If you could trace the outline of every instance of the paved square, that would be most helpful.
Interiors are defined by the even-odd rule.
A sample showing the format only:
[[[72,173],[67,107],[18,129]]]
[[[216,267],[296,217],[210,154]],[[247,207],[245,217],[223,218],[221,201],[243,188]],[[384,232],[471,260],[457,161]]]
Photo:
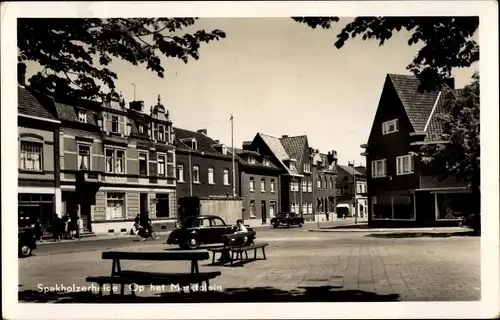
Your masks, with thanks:
[[[226,292],[198,293],[197,299],[204,301],[377,301],[470,301],[480,299],[480,237],[467,237],[377,238],[361,232],[345,233],[315,233],[302,230],[268,230],[259,233],[261,240],[271,243],[265,252],[269,259],[250,262],[241,267],[210,266],[210,261],[200,263],[200,271],[220,270],[223,275],[210,282],[214,289],[222,289]],[[20,301],[43,300],[43,295],[36,294],[39,285],[45,286],[64,285],[88,286],[84,277],[92,275],[110,275],[112,262],[100,259],[102,250],[36,256],[19,260]],[[152,271],[189,272],[189,264],[182,262],[140,262],[124,261],[121,269],[134,269]],[[119,250],[138,251],[164,251],[168,246],[159,242],[134,243],[130,239],[130,244]],[[138,296],[152,298],[161,296],[159,292],[147,289]],[[180,299],[178,295],[166,292],[161,299]],[[46,301],[55,301],[63,296],[52,294],[52,296],[45,295]]]

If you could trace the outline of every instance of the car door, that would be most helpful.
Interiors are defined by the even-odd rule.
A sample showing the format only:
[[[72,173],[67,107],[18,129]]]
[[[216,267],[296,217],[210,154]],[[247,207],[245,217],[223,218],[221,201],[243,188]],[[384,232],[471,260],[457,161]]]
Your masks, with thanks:
[[[223,243],[223,238],[222,236],[228,232],[228,230],[229,226],[225,224],[225,223],[222,219],[218,217],[215,217],[211,219],[211,228],[212,226],[211,235],[211,243]]]
[[[199,239],[203,244],[207,244],[211,243],[210,240],[211,229],[210,220],[209,218],[201,218],[199,219],[198,220],[198,225],[197,230],[199,235]]]

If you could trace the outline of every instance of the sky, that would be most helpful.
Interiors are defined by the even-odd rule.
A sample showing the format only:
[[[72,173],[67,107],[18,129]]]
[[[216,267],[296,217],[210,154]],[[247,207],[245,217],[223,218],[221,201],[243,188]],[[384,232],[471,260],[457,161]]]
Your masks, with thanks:
[[[334,45],[338,32],[352,18],[342,18],[331,30],[312,29],[289,18],[200,18],[193,29],[220,29],[226,32],[226,39],[201,45],[199,60],[191,60],[187,63],[171,58],[162,58],[162,63],[166,71],[163,80],[142,65],[137,66],[118,60],[113,61],[108,68],[117,73],[116,90],[122,93],[127,102],[134,100],[134,82],[136,100],[143,100],[147,109],[156,104],[159,94],[163,105],[169,110],[174,126],[190,130],[207,129],[209,136],[231,146],[231,113],[234,117],[234,147],[241,147],[243,141],[251,141],[258,132],[280,137],[285,136],[308,135],[309,146],[324,153],[334,150],[338,151],[339,165],[354,161],[356,165],[365,165],[365,159],[359,154],[364,151],[359,145],[366,144],[381,93],[386,74],[390,73],[409,74],[406,68],[418,51],[419,45],[408,46],[409,33],[405,31],[397,33],[381,47],[376,41],[363,41],[359,38],[351,39],[339,50]],[[453,70],[457,89],[468,83],[472,74],[479,67]],[[28,63],[28,77],[38,71],[38,66]]]

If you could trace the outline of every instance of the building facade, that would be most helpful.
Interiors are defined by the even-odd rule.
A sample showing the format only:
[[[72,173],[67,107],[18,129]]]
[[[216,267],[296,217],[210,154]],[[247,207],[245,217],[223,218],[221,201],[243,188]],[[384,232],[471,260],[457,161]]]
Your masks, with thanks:
[[[103,103],[59,96],[53,98],[54,107],[61,121],[60,154],[61,187],[62,191],[61,210],[63,214],[77,214],[83,222],[84,232],[102,234],[128,233],[132,227],[134,218],[138,215],[149,215],[157,231],[172,229],[175,225],[176,210],[175,151],[173,140],[172,122],[159,97],[156,105],[146,112],[142,101],[133,101],[127,106],[124,100],[113,91]]]
[[[433,173],[431,169],[422,163],[418,153],[423,144],[446,143],[441,136],[442,130],[436,116],[443,112],[443,92],[422,92],[418,91],[419,81],[415,76],[397,75],[390,74],[386,77],[385,82],[368,141],[368,143],[360,146],[366,150],[362,155],[366,155],[369,210],[369,224],[373,226],[393,227],[408,226],[451,226],[459,224],[460,215],[475,210],[470,207],[472,192],[465,183],[452,178],[445,179]],[[455,89],[456,95],[460,91]]]
[[[271,157],[263,155],[255,151],[251,150],[251,144],[247,143],[243,145],[243,149],[235,149],[235,154],[238,158],[238,169],[240,177],[240,196],[243,201],[243,207],[242,218],[247,225],[256,226],[266,224],[270,224],[270,220],[278,213],[280,204],[279,202],[280,186],[279,181],[281,170],[273,161]]]
[[[337,170],[338,174],[337,181],[337,217],[341,218],[345,212],[346,217],[355,217],[356,213],[358,218],[363,219],[368,219],[368,211],[367,184],[364,167],[355,167],[351,162],[347,166],[343,165],[337,165]]]
[[[321,154],[316,150],[309,148],[307,136],[299,136],[295,137],[283,136],[279,138],[264,134],[258,133],[253,140],[249,143],[249,147],[253,150],[268,157],[281,171],[279,178],[279,212],[293,212],[302,216],[307,220],[318,220],[321,213],[323,219],[335,210],[335,180],[336,172],[335,168],[336,158],[331,152],[327,155]]]
[[[44,232],[48,232],[55,215],[61,213],[61,192],[59,174],[59,155],[60,122],[52,111],[44,106],[43,96],[26,88],[24,82],[25,66],[20,66],[18,93],[18,153],[19,157],[18,176],[18,227],[30,226],[39,218]]]

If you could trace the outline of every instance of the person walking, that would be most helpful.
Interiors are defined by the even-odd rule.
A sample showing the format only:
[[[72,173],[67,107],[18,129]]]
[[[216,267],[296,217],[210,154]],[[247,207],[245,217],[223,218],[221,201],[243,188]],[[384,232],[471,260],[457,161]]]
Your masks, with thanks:
[[[41,219],[37,218],[34,225],[34,233],[37,241],[43,242],[43,232],[40,220]]]

